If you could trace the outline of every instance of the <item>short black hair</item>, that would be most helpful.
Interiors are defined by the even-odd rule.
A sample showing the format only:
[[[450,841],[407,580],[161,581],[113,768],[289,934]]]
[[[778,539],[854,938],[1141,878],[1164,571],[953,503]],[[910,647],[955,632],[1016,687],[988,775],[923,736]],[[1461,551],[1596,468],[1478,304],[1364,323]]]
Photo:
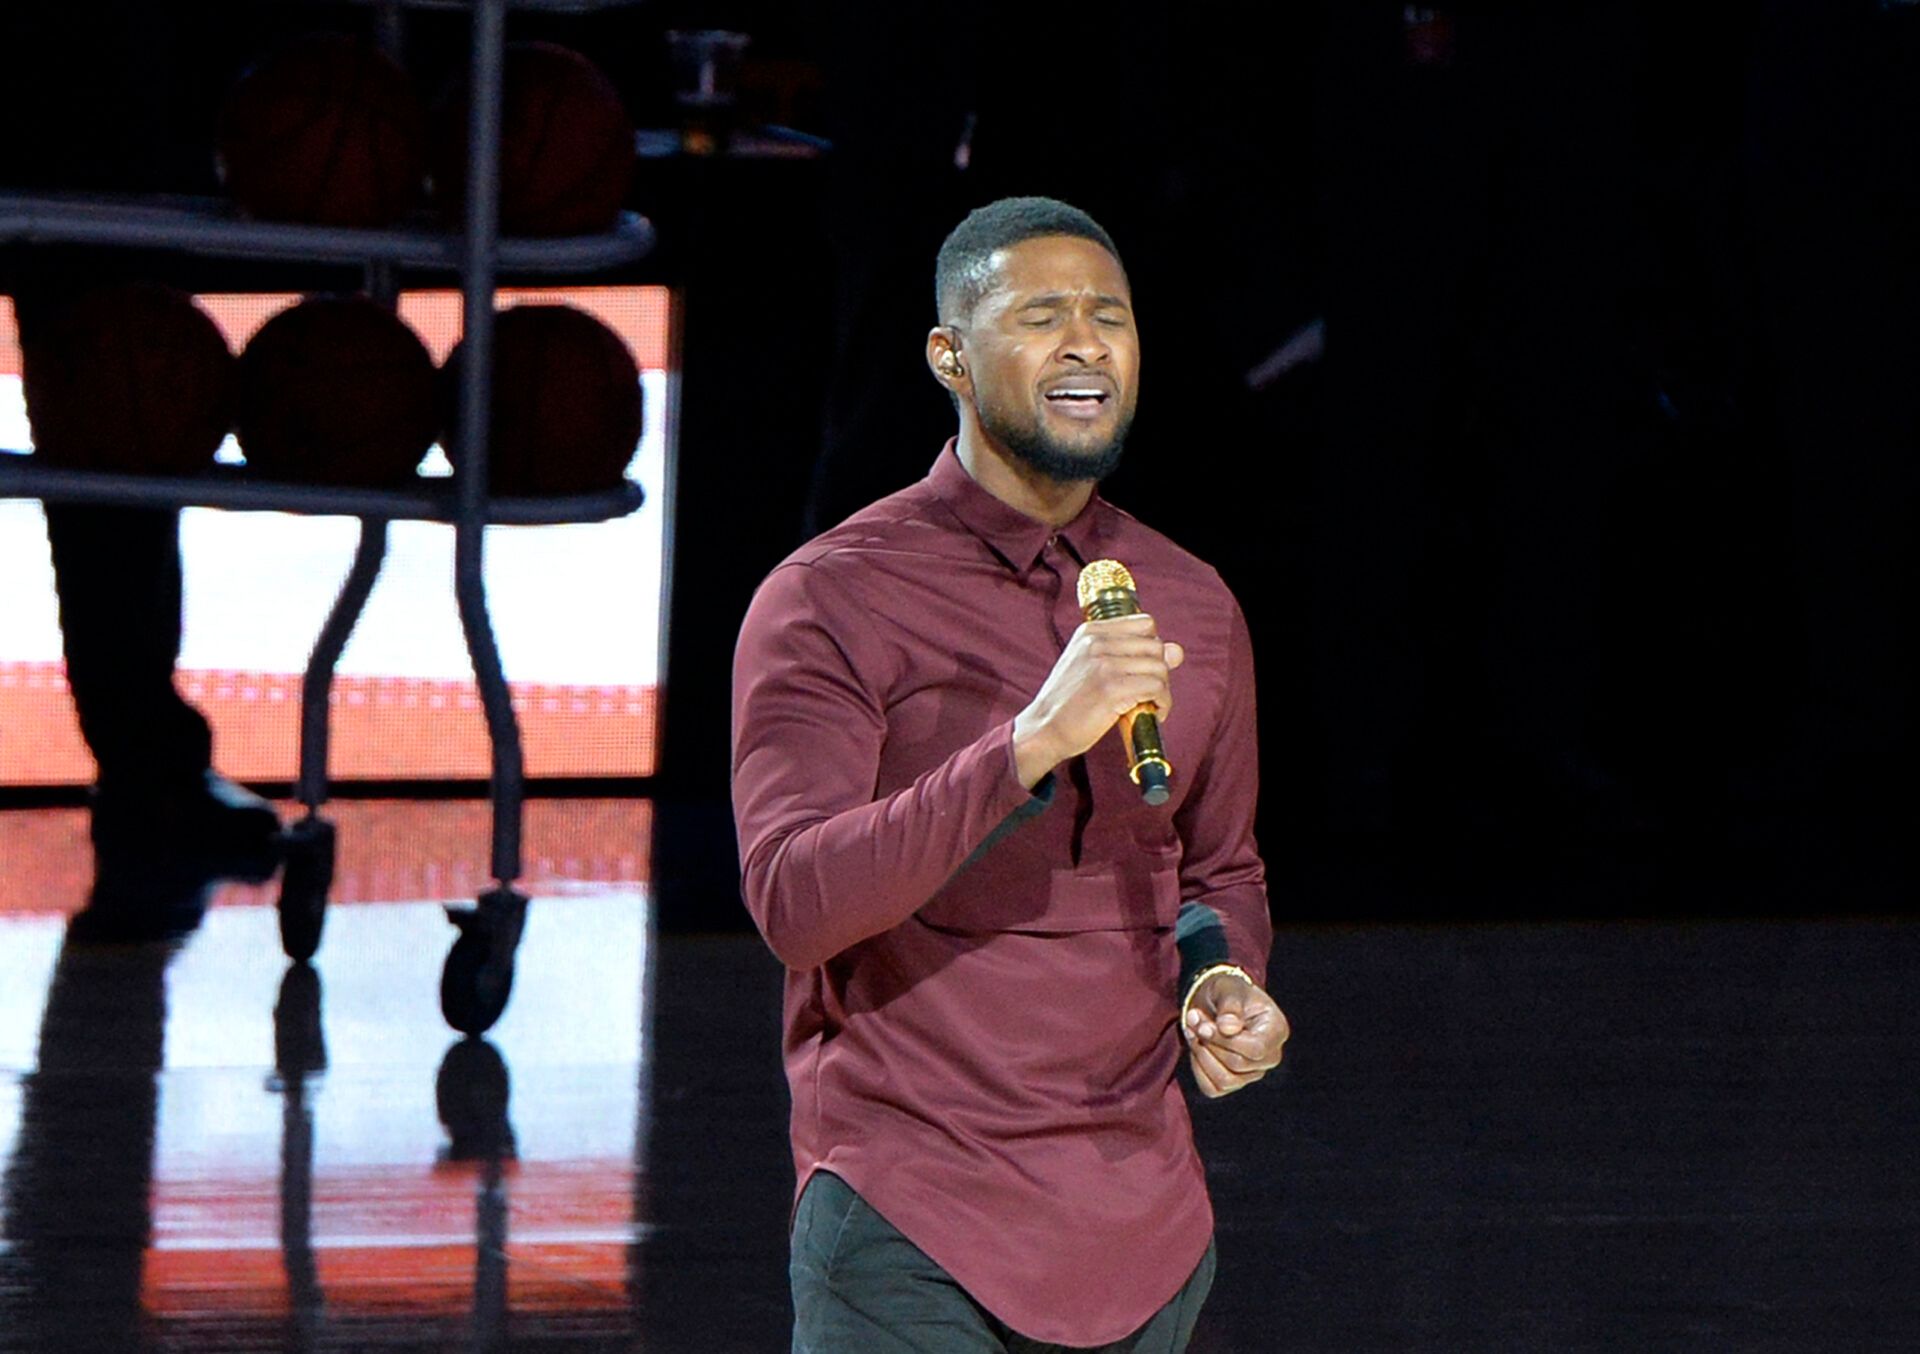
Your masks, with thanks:
[[[1108,233],[1086,212],[1056,199],[1040,196],[1005,197],[974,210],[947,236],[938,253],[935,272],[936,308],[941,322],[969,314],[987,290],[991,279],[991,258],[995,252],[1033,238],[1056,236],[1078,237],[1098,244],[1120,263],[1119,251]]]

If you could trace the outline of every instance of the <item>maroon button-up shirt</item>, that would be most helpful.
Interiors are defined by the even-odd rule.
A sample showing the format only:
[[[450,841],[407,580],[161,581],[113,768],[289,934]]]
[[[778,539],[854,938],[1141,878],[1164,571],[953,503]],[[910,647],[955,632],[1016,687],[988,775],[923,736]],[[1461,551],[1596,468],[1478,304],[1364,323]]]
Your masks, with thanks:
[[[970,479],[949,442],[927,479],[868,508],[792,555],[763,582],[746,619],[736,653],[733,786],[747,906],[786,967],[785,1053],[799,1189],[818,1168],[836,1172],[999,1318],[1031,1339],[1079,1345],[1112,1342],[1136,1329],[1179,1290],[1207,1247],[1213,1219],[1179,1084],[1177,917],[1186,903],[1217,912],[1233,960],[1261,978],[1271,939],[1262,865],[1253,840],[1257,742],[1250,646],[1241,612],[1214,570],[1098,497],[1057,532],[1002,503]],[[1117,732],[1028,792],[1015,777],[1011,722],[1037,693],[1081,619],[1074,586],[1081,563],[1105,557],[1127,564],[1163,636],[1186,647],[1163,737],[1174,770],[1170,803],[1149,808],[1129,779]]]

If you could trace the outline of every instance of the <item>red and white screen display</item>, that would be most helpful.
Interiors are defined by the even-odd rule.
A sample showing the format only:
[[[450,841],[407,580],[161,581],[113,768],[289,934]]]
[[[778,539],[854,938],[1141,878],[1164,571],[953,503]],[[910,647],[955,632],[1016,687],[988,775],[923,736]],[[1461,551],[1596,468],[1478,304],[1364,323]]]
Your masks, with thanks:
[[[668,411],[672,296],[659,286],[504,291],[499,305],[562,302],[592,313],[622,337],[638,362],[644,400],[644,430],[627,473],[647,491],[643,509],[605,523],[488,529],[485,575],[491,615],[521,728],[528,776],[646,776],[656,769],[666,516],[671,500]],[[351,561],[360,528],[355,518],[192,508],[182,511],[180,533],[185,582],[184,635],[175,684],[212,722],[219,770],[247,781],[286,781],[296,774],[301,673]],[[383,572],[337,668],[330,715],[330,775],[337,780],[484,779],[489,769],[489,744],[453,595],[453,528],[444,524],[395,520]],[[0,785],[87,784],[95,774],[66,691],[53,575],[40,504],[32,499],[0,499]],[[22,452],[31,446],[11,305],[0,298],[0,448]],[[454,291],[421,291],[403,295],[399,311],[441,362],[460,335],[460,302]],[[200,296],[236,353],[265,321],[300,297],[252,294]],[[444,455],[435,447],[421,473],[447,473]],[[240,459],[230,438],[220,459]]]

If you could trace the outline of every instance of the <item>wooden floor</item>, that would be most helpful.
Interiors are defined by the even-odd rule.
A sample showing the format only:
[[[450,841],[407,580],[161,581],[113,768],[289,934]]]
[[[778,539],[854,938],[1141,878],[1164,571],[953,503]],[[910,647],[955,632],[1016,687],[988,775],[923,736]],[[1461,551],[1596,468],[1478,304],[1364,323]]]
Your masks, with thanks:
[[[0,813],[0,1244],[0,1349],[781,1351],[787,1338],[783,1229],[791,1186],[778,1055],[778,967],[751,934],[654,934],[646,878],[613,846],[553,863],[538,884],[512,1005],[485,1042],[458,1042],[439,1021],[434,989],[449,933],[435,897],[373,897],[336,906],[314,970],[290,969],[278,951],[269,891],[230,889],[181,946],[85,946],[65,933],[85,894],[85,873],[27,866],[20,854],[77,841],[71,810]],[[1920,929],[1908,919],[1725,920],[1282,927],[1272,983],[1297,1028],[1285,1072],[1240,1095],[1194,1107],[1219,1215],[1220,1272],[1194,1351],[1907,1351],[1920,1346]],[[412,859],[394,862],[395,878],[438,877]],[[607,832],[627,820],[582,809]]]

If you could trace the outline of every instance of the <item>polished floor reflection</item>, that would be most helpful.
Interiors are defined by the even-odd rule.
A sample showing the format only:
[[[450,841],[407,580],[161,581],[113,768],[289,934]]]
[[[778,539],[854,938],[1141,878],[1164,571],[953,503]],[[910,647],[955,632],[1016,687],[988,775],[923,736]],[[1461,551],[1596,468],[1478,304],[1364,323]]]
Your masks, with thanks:
[[[436,1009],[437,974],[450,935],[440,904],[470,897],[474,805],[342,806],[343,892],[312,968],[282,959],[267,888],[226,887],[184,941],[128,945],[89,918],[84,815],[56,810],[0,814],[0,1350],[619,1350],[775,1354],[786,1347],[785,1222],[790,1194],[775,961],[751,934],[655,935],[650,924],[645,804],[543,801],[530,820],[532,908],[508,1012],[483,1041],[454,1038]],[[1273,976],[1298,1030],[1285,1070],[1249,1092],[1193,1110],[1217,1201],[1221,1271],[1193,1352],[1683,1350],[1835,1354],[1920,1349],[1920,1078],[1920,926],[1902,915],[1852,919],[1281,927]]]
[[[605,831],[607,849],[552,857],[540,852],[512,1003],[485,1039],[458,1040],[438,1012],[438,973],[452,935],[441,904],[467,896],[396,898],[391,883],[442,875],[461,887],[469,806],[394,805],[397,827],[368,805],[353,806],[351,829],[390,842],[391,858],[349,865],[315,967],[283,959],[268,890],[235,886],[215,893],[199,927],[180,943],[125,943],[71,892],[23,898],[18,881],[60,876],[10,852],[8,904],[0,910],[0,1237],[0,1347],[105,1349],[504,1347],[520,1323],[595,1342],[630,1334],[646,1097],[647,902],[643,874],[646,815],[580,805],[578,818]],[[18,849],[31,834],[26,815],[8,815],[0,839]],[[133,887],[132,907],[164,904]]]

